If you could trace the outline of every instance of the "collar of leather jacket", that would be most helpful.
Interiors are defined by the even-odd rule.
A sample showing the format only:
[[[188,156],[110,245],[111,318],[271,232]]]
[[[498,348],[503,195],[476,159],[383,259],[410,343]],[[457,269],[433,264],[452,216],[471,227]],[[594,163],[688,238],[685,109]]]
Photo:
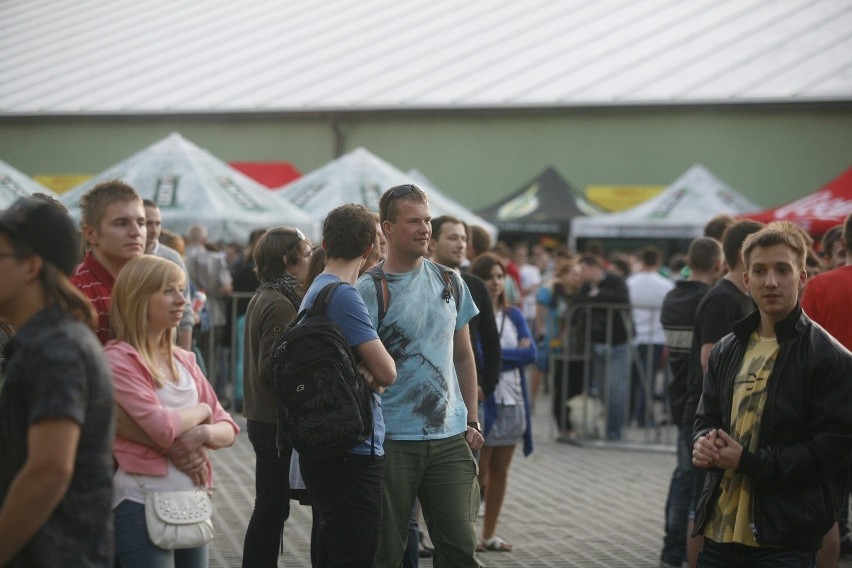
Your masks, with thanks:
[[[786,318],[775,325],[775,330],[779,344],[795,338],[803,331],[807,321],[807,317],[797,302],[796,306]],[[755,310],[749,315],[733,324],[733,331],[739,342],[745,347],[751,334],[757,329],[760,322],[760,310]]]

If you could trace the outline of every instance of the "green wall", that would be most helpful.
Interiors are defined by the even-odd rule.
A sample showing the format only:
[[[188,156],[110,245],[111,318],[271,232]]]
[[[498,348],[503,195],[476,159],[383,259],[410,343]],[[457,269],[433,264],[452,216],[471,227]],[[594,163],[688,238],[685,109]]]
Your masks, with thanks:
[[[508,111],[450,111],[341,114],[166,117],[0,118],[0,158],[28,174],[97,173],[174,131],[227,161],[288,160],[305,173],[334,158],[337,148],[345,152],[361,145],[403,170],[418,167],[440,188],[474,209],[496,202],[551,164],[580,190],[591,184],[668,184],[696,161],[763,207],[783,203],[810,193],[852,165],[852,104],[804,106],[674,107]]]

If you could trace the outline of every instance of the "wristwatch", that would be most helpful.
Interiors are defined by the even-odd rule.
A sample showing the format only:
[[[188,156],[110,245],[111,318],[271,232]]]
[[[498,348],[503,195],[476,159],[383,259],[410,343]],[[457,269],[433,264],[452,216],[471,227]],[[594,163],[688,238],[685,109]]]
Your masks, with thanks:
[[[467,426],[472,428],[474,429],[481,434],[482,434],[481,426],[480,422],[476,421],[469,421],[468,423],[467,421]]]

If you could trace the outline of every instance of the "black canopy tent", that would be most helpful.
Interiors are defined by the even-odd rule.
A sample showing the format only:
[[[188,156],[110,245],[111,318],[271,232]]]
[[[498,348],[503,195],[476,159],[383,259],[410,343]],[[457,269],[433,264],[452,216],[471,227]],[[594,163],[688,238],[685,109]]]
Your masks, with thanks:
[[[509,242],[521,240],[536,241],[543,239],[551,239],[561,244],[567,243],[571,221],[576,216],[586,216],[579,204],[573,188],[554,168],[549,167],[512,194],[496,204],[478,211],[478,215],[495,225],[499,229],[499,239]]]

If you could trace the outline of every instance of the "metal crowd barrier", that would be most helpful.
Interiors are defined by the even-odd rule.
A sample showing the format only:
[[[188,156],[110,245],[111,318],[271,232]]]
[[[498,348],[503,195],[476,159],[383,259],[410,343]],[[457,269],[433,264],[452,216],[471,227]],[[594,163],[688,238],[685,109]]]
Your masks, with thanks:
[[[655,318],[659,318],[659,308],[625,304],[584,303],[570,306],[559,320],[560,344],[558,348],[551,347],[547,380],[551,381],[553,397],[564,399],[554,404],[553,422],[556,426],[556,438],[560,441],[600,447],[633,447],[639,449],[667,449],[676,443],[677,429],[671,422],[666,394],[669,374],[664,354],[660,372],[653,370],[653,357],[649,355],[636,369],[644,403],[644,427],[633,423],[631,419],[632,377],[635,362],[641,360],[638,348],[633,342],[634,331],[632,308],[652,310]],[[610,405],[610,389],[605,378],[609,376],[611,360],[608,356],[604,359],[602,376],[593,376],[592,331],[592,310],[599,312],[604,309],[606,316],[606,337],[603,347],[608,354],[613,345],[614,319],[621,318],[627,332],[627,348],[625,386],[626,394],[621,411],[624,418],[620,439],[606,440],[606,415]],[[568,400],[569,384],[579,378],[582,382],[581,393],[572,400]],[[569,408],[576,438],[566,436]],[[582,363],[581,377],[572,376],[572,366],[576,370],[577,366],[570,363]]]

